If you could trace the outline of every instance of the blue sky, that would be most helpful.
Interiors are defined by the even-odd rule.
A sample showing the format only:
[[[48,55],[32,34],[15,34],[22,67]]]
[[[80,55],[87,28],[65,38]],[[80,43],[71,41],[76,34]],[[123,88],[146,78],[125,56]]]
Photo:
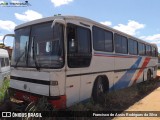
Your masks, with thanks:
[[[19,6],[15,7],[13,6],[7,7],[2,5],[1,3],[25,3],[25,0],[0,0],[0,39],[2,39],[3,35],[9,33],[14,33],[14,27],[17,25],[36,19],[45,17],[52,16],[55,14],[70,15],[74,15],[79,16],[86,17],[119,30],[134,36],[142,39],[149,42],[155,43],[157,44],[159,48],[159,53],[160,51],[160,16],[158,12],[160,11],[160,1],[158,0],[102,0],[28,0],[28,2],[32,5],[30,6],[25,7]],[[13,43],[7,40],[5,44],[10,45]]]

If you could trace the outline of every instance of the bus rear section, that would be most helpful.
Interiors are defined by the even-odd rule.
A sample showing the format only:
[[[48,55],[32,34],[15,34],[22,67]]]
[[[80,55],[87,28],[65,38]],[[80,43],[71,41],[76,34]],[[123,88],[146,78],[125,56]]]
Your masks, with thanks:
[[[0,49],[0,87],[2,86],[4,79],[5,81],[8,77],[9,79],[10,73],[10,68],[9,55],[7,51],[8,50],[3,49]]]

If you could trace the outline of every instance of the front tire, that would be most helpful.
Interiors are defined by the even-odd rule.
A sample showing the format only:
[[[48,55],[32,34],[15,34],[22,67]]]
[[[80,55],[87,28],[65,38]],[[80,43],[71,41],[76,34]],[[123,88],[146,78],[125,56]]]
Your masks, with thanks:
[[[106,91],[105,90],[105,85],[102,77],[98,77],[98,79],[96,80],[94,84],[92,96],[94,101],[97,103],[98,103],[103,100],[103,97],[105,96],[103,96]]]

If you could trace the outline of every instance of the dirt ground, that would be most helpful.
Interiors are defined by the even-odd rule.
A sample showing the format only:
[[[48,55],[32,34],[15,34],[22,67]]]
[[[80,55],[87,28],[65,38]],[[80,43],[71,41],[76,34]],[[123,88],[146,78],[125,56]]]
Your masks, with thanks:
[[[147,114],[148,112],[148,111],[155,113],[155,115],[158,113],[160,115],[160,82],[158,85],[159,87],[152,92],[148,95],[139,101],[135,103],[135,104],[131,106],[126,110],[123,112],[128,111],[146,111]],[[159,117],[116,117],[112,120],[160,120],[160,116]],[[160,69],[157,73],[157,78],[160,79]],[[152,111],[157,111],[155,112]],[[144,116],[144,113],[143,114]]]

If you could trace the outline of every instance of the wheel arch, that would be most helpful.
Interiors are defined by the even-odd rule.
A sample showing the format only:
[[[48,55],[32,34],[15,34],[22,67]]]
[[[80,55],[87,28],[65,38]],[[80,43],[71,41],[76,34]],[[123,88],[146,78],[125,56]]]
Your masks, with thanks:
[[[95,78],[92,88],[92,92],[91,96],[93,96],[93,90],[96,83],[101,76],[102,80],[102,81],[105,86],[105,92],[109,91],[109,80],[107,76],[105,75],[99,75]]]

